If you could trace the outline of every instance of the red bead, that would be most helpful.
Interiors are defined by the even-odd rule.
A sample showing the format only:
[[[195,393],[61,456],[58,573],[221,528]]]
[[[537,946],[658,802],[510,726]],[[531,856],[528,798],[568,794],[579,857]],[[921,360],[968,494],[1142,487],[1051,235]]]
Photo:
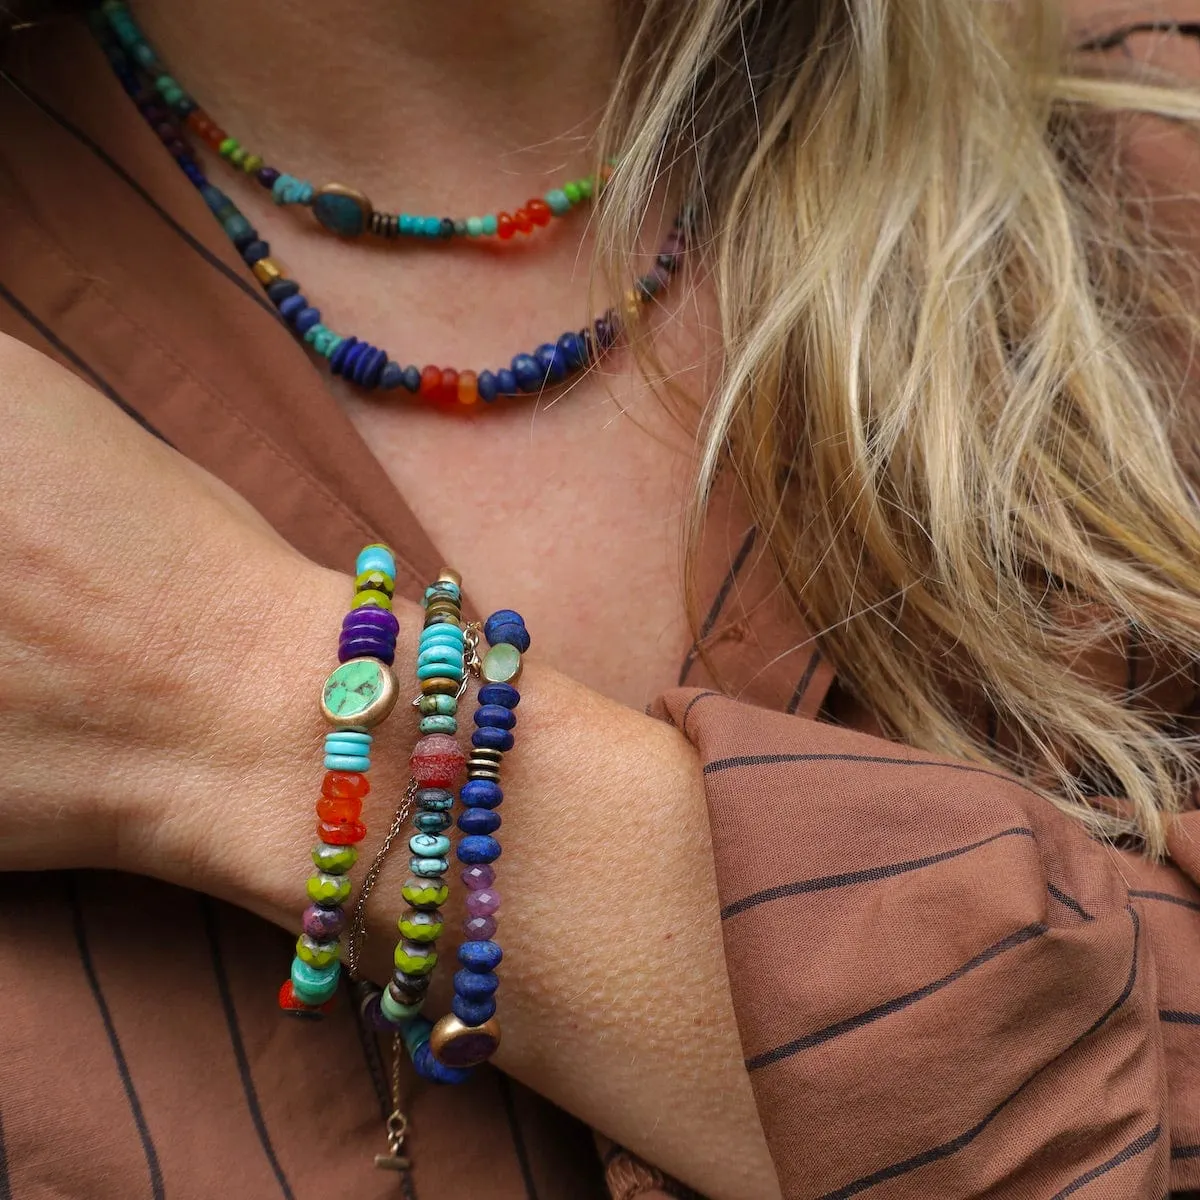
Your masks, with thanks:
[[[355,844],[363,840],[366,835],[366,826],[360,821],[351,820],[335,824],[320,822],[317,827],[317,835],[320,840],[330,845],[346,845]]]
[[[435,366],[426,366],[421,373],[421,380],[418,394],[425,399],[437,399],[441,390],[442,378],[442,370]]]
[[[453,785],[465,767],[466,757],[455,738],[445,734],[432,734],[420,739],[413,748],[410,760],[412,774],[422,787],[449,788]]]
[[[531,215],[526,209],[523,208],[516,210],[513,218],[514,223],[519,231],[524,234],[528,234],[532,232],[534,225]]]
[[[323,795],[318,799],[316,810],[318,817],[323,821],[333,825],[356,821],[360,818],[362,809],[362,801],[355,797],[331,797]]]
[[[321,1016],[330,1012],[335,1004],[335,997],[318,1006],[309,1005],[296,997],[291,979],[284,982],[279,991],[278,996],[279,1007],[286,1012],[315,1016]]]
[[[451,368],[447,368],[442,371],[438,399],[447,403],[457,403],[458,397],[458,372]]]
[[[323,795],[340,799],[347,798],[360,800],[368,794],[370,786],[366,776],[358,772],[327,771],[323,780],[321,790]]]
[[[553,214],[548,204],[540,198],[535,198],[528,201],[524,207],[533,223],[539,226],[547,226],[552,219]]]
[[[505,212],[500,212],[497,217],[497,233],[500,239],[505,240],[511,239],[514,235],[516,231],[516,227],[511,216]]]

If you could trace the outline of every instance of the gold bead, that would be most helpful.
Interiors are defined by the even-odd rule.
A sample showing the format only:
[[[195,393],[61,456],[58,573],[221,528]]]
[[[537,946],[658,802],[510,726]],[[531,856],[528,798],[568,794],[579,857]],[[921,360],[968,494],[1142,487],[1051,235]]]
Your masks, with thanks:
[[[488,747],[473,747],[470,756],[473,759],[498,763],[502,761],[503,755],[503,751]]]
[[[259,260],[253,264],[252,270],[259,282],[266,286],[284,277],[283,267],[276,261],[268,256]]]
[[[423,695],[456,695],[459,687],[459,681],[453,679],[436,677],[422,680],[420,686]]]
[[[501,1033],[498,1021],[494,1016],[479,1026],[468,1026],[453,1014],[447,1014],[436,1023],[430,1034],[430,1049],[435,1058],[445,1065],[455,1067],[468,1067],[480,1064],[488,1060],[500,1044]]]
[[[443,567],[440,572],[437,578],[437,582],[446,582],[451,583],[460,588],[462,584],[462,579],[461,574],[457,571],[448,567]]]

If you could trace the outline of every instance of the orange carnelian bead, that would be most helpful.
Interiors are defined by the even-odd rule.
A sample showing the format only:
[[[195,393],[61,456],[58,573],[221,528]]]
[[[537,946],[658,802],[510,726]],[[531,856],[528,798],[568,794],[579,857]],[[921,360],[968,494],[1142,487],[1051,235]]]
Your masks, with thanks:
[[[347,821],[336,824],[332,824],[328,822],[320,822],[317,827],[317,835],[320,840],[331,845],[350,845],[361,841],[366,835],[366,827],[361,821]]]
[[[356,797],[331,797],[323,794],[318,800],[316,806],[317,815],[322,821],[332,824],[337,824],[358,820],[362,811],[362,800]]]
[[[452,368],[446,368],[441,373],[441,380],[438,398],[444,402],[453,403],[457,401],[458,395],[458,372]]]
[[[521,208],[515,211],[513,219],[518,230],[524,234],[528,234],[532,232],[534,225],[531,215],[527,210]]]
[[[370,785],[365,775],[358,772],[327,771],[323,780],[321,790],[326,797],[362,799],[370,792]]]
[[[497,217],[497,233],[500,239],[505,240],[511,239],[514,235],[516,231],[516,227],[511,216],[505,212],[500,212]]]
[[[441,369],[435,366],[426,366],[421,373],[421,380],[418,394],[423,398],[430,400],[437,399],[441,388],[442,376]]]
[[[325,1002],[317,1007],[307,1004],[296,997],[290,977],[281,987],[278,994],[279,1007],[286,1012],[307,1016],[315,1017],[329,1013],[333,1008],[336,1002],[336,997]]]
[[[464,370],[459,375],[458,379],[457,394],[458,402],[463,405],[471,405],[477,402],[478,398],[477,381],[477,376],[475,372],[470,370]]]
[[[540,226],[545,226],[549,224],[553,214],[548,204],[542,198],[535,198],[528,201],[524,207],[533,223]]]

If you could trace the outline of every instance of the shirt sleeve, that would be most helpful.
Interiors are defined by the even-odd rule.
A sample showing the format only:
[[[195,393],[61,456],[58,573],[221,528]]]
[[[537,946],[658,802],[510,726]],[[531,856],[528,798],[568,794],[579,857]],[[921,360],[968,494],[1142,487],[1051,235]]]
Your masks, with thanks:
[[[929,755],[852,730],[742,705],[712,692],[677,690],[660,699],[655,712],[680,728],[700,752],[712,830],[726,957],[747,1070],[784,1195],[797,1198],[1060,1197],[1161,1198],[1168,1188],[1200,1187],[1200,889],[1200,813],[1180,818],[1172,837],[1172,863],[1157,866],[1092,841],[1077,823],[1019,782],[983,766]]]

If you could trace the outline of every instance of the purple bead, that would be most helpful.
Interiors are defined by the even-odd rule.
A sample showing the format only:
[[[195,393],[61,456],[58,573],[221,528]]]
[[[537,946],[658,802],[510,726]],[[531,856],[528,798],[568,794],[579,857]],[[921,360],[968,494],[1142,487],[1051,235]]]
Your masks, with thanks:
[[[493,938],[497,929],[497,922],[493,916],[474,916],[465,921],[463,925],[464,938],[469,941],[484,940],[489,940]]]
[[[268,166],[262,166],[256,173],[256,177],[259,183],[265,188],[271,189],[278,179],[280,174],[278,169]]]
[[[494,868],[488,864],[477,864],[464,869],[461,874],[461,878],[468,890],[474,892],[489,889],[494,882],[495,878]]]
[[[469,892],[466,901],[466,907],[471,916],[492,916],[500,906],[500,894],[493,888],[489,887]]]
[[[395,1032],[396,1028],[382,1012],[379,994],[375,994],[365,1002],[362,1008],[362,1014],[365,1025],[377,1032],[384,1033]]]
[[[344,909],[340,906],[330,907],[311,905],[304,912],[302,920],[303,932],[315,940],[323,942],[336,938],[344,929],[346,916]]]
[[[353,658],[368,657],[376,658],[389,665],[395,662],[395,642],[374,638],[358,638],[356,639],[344,639],[339,643],[338,660],[343,663]]]
[[[373,606],[366,606],[353,609],[343,619],[343,631],[357,630],[361,626],[369,626],[390,632],[393,636],[399,633],[399,621],[393,612]]]
[[[491,1057],[499,1045],[497,1035],[489,1032],[480,1032],[460,1035],[441,1051],[441,1060],[448,1068],[464,1069]]]

